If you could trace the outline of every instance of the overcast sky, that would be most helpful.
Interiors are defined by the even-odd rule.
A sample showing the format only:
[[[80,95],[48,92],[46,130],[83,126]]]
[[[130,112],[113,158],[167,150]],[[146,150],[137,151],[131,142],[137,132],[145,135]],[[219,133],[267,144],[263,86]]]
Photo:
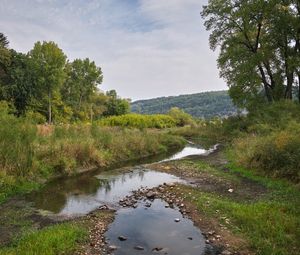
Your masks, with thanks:
[[[209,49],[208,42],[208,34],[205,30],[200,15],[202,5],[206,4],[207,0],[1,0],[0,7],[0,31],[6,35],[10,42],[10,47],[22,52],[28,52],[36,41],[55,41],[70,59],[88,57],[103,69],[104,80],[100,88],[104,90],[116,89],[121,96],[135,100],[163,96],[195,93],[205,91],[227,89],[224,81],[219,78],[216,62],[217,54]]]

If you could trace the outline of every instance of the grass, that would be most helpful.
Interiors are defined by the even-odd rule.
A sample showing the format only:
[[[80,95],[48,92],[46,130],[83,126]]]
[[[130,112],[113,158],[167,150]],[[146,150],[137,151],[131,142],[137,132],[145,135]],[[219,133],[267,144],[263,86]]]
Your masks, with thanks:
[[[163,131],[145,129],[145,130],[114,127],[101,127],[96,125],[80,124],[53,126],[37,126],[32,124],[25,119],[17,118],[11,115],[6,115],[2,113],[0,120],[4,120],[5,124],[0,126],[0,204],[13,195],[23,193],[40,187],[40,183],[57,176],[76,174],[78,169],[88,169],[94,167],[108,166],[119,162],[142,158],[159,154],[184,146],[185,141],[180,137],[169,134]]]
[[[213,193],[200,191],[196,189],[185,187],[185,193],[190,194],[188,197],[200,210],[210,217],[217,218],[222,224],[226,224],[233,232],[240,233],[248,239],[252,249],[258,254],[263,255],[294,255],[299,254],[300,246],[299,240],[300,234],[300,191],[293,185],[285,181],[275,180],[260,176],[254,175],[253,172],[230,164],[227,166],[231,171],[230,175],[238,173],[252,180],[257,181],[265,185],[269,188],[269,193],[258,201],[250,202],[238,201],[230,199],[224,196],[217,195]],[[229,224],[224,221],[225,218],[230,220]]]
[[[41,254],[46,255],[73,254],[77,247],[79,242],[83,242],[86,238],[88,232],[83,228],[78,225],[70,223],[65,223],[45,228],[43,230],[34,232],[28,233],[18,240],[15,244],[8,248],[0,249],[0,255],[37,255]]]

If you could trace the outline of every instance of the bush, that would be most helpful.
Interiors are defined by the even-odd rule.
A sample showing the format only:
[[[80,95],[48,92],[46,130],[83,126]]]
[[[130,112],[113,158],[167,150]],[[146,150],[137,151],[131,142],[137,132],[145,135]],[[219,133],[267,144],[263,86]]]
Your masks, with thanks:
[[[30,171],[33,164],[34,156],[34,144],[36,140],[37,136],[37,131],[36,126],[29,122],[25,119],[16,117],[8,112],[8,108],[4,107],[0,107],[0,156],[1,154],[0,163],[0,169],[9,175],[23,176],[27,175]]]
[[[176,125],[179,126],[183,126],[190,125],[194,126],[196,124],[191,115],[190,115],[186,113],[182,110],[177,107],[172,107],[167,114],[171,116],[176,122]]]
[[[260,170],[269,175],[286,178],[298,182],[300,181],[300,124],[295,122],[289,122],[288,126],[283,130],[274,131],[267,135],[247,135],[243,137],[235,139],[232,146],[232,151],[233,151],[235,160],[241,165]]]
[[[150,115],[134,114],[125,114],[127,115],[116,116],[112,116],[101,120],[97,123],[101,126],[111,126],[130,127],[142,129],[145,128],[158,128],[158,129],[174,127],[176,126],[176,120],[170,116],[161,114]]]

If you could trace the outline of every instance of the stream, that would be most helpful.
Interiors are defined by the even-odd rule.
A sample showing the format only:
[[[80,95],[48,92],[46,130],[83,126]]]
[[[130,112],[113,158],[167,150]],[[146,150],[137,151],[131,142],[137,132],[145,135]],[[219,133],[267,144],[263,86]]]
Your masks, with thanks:
[[[166,207],[166,202],[160,199],[156,199],[152,202],[151,207],[145,207],[145,201],[139,202],[136,208],[122,208],[118,202],[126,196],[131,195],[133,191],[142,187],[147,188],[152,188],[160,185],[164,183],[172,183],[177,182],[184,183],[185,181],[173,175],[148,169],[146,165],[140,165],[130,166],[114,169],[107,171],[100,170],[78,176],[66,178],[62,178],[49,183],[41,190],[33,193],[27,199],[32,202],[35,208],[50,212],[56,215],[67,216],[74,216],[87,214],[102,205],[106,205],[117,210],[114,222],[110,226],[105,236],[109,244],[119,248],[112,254],[120,254],[124,255],[135,254],[153,254],[154,251],[160,254],[186,255],[203,254],[205,249],[205,241],[199,229],[195,227],[190,219],[184,218],[176,207],[172,208]],[[164,159],[153,159],[152,162],[162,162],[179,159],[192,155],[204,155],[213,151],[213,149],[205,150],[192,144],[188,144],[183,150],[167,157]],[[127,241],[121,241],[117,238],[122,235],[127,237]]]

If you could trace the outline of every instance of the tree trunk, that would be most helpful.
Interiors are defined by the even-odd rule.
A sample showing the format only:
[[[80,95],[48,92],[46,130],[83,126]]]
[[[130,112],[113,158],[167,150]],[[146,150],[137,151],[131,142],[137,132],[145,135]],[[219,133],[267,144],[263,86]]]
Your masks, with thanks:
[[[288,73],[287,76],[287,84],[285,94],[285,98],[288,99],[292,100],[292,96],[293,84],[293,80],[294,78],[293,73]]]
[[[48,123],[51,124],[52,122],[52,107],[51,92],[49,89],[48,96]]]
[[[266,96],[269,102],[272,102],[273,101],[273,97],[269,87],[269,85],[266,78],[264,71],[261,65],[259,65],[259,70],[261,74],[262,83],[263,83]]]
[[[298,97],[300,103],[300,73],[298,73]]]

